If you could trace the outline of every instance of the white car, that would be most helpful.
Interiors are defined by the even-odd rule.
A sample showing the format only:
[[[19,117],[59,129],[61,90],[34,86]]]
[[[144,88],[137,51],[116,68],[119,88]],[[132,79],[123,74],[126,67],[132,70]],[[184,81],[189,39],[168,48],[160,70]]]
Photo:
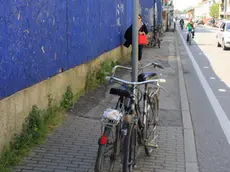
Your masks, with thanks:
[[[217,46],[220,47],[222,46],[223,50],[225,50],[229,48],[230,48],[230,21],[228,20],[226,20],[222,22],[218,29],[216,37],[217,37]]]

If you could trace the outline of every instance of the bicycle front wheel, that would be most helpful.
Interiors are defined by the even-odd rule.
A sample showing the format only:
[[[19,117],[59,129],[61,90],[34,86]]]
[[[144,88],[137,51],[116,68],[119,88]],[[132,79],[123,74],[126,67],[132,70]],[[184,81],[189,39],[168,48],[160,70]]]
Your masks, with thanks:
[[[122,168],[122,172],[133,172],[134,162],[133,164],[135,156],[134,151],[134,126],[133,124],[129,124],[127,127],[127,133],[124,140],[123,155],[123,161]]]
[[[148,96],[147,111],[146,119],[146,123],[144,128],[145,140],[146,138],[145,152],[147,156],[151,156],[152,150],[153,152],[153,147],[157,147],[156,141],[157,137],[157,127],[159,119],[159,102],[157,94],[156,94],[151,97]]]

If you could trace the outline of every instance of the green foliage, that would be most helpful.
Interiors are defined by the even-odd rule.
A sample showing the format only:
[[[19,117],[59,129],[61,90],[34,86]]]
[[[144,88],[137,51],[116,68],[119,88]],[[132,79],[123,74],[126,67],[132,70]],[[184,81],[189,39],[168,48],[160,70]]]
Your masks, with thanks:
[[[74,102],[73,103],[74,99],[74,96],[72,90],[70,86],[68,86],[66,91],[62,98],[62,100],[60,104],[61,107],[65,109],[67,109],[71,108]]]
[[[72,106],[74,96],[70,87],[67,87],[67,89],[60,104],[60,107],[56,105],[55,101],[51,97],[51,95],[48,95],[48,108],[43,111],[39,109],[36,105],[33,106],[31,111],[25,121],[23,125],[22,131],[20,135],[16,135],[10,145],[4,147],[0,159],[0,172],[11,172],[11,167],[19,163],[24,156],[28,154],[32,147],[42,142],[50,131],[51,131],[55,128],[60,124],[64,117],[64,110]]]
[[[219,16],[219,4],[218,3],[214,3],[210,8],[210,13],[209,11],[210,16],[214,18],[218,18]]]
[[[9,147],[4,147],[3,151],[2,152],[0,163],[0,171],[10,171],[10,167],[19,163],[22,157],[26,155],[29,151],[32,146],[37,144],[42,139],[43,139],[46,134],[46,130],[44,120],[42,116],[42,111],[38,109],[38,107],[37,106],[33,106],[31,111],[25,121],[22,131],[20,135],[15,135],[14,140],[10,143]]]
[[[101,63],[99,68],[91,69],[88,71],[86,78],[85,89],[85,91],[87,91],[96,87],[100,84],[104,83],[105,79],[105,77],[111,73],[113,67],[118,64],[118,61],[106,61]]]

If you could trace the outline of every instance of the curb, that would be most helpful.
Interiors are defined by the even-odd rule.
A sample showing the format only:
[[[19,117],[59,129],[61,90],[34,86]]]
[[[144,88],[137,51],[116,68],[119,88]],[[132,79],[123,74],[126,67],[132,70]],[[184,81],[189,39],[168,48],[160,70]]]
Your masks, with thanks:
[[[186,172],[199,172],[198,170],[197,157],[196,152],[195,141],[192,123],[191,118],[190,110],[189,107],[187,94],[186,90],[185,81],[184,77],[182,64],[180,54],[179,52],[178,39],[177,31],[176,30],[175,37],[176,53],[178,69],[179,82],[180,96],[181,108],[183,127],[184,140],[185,158],[185,164]]]

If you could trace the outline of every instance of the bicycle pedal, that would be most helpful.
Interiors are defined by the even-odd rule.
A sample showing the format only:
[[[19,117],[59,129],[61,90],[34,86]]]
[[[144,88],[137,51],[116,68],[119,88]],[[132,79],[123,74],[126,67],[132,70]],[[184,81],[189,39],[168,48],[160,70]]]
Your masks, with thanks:
[[[146,142],[145,147],[154,148],[152,149],[157,149],[158,147],[158,145],[153,143],[147,143]]]

